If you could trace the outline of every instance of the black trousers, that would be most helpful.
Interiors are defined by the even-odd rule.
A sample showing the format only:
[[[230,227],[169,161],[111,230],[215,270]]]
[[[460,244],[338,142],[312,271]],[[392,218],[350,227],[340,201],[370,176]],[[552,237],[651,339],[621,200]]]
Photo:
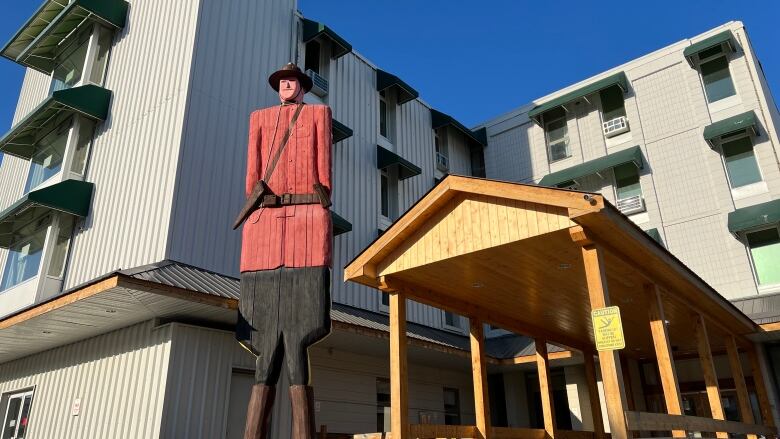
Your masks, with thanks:
[[[291,385],[308,385],[310,381],[308,348],[328,335],[331,328],[330,269],[326,267],[312,267],[290,268],[283,267],[276,269],[241,273],[241,294],[236,332],[237,339],[257,356],[255,380],[258,384],[276,385],[285,358]]]

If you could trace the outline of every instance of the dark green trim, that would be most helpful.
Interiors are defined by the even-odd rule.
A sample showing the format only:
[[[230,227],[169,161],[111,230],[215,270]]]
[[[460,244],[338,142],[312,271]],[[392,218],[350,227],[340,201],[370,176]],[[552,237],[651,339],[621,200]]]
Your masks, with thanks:
[[[350,128],[334,119],[332,119],[332,129],[333,139],[332,141],[334,144],[350,137],[353,135],[353,130]]]
[[[728,230],[733,233],[743,231],[749,229],[766,225],[776,224],[780,222],[780,199],[735,210],[728,215]]]
[[[115,28],[124,28],[129,4],[124,0],[76,0],[64,6],[53,0],[47,0],[0,51],[1,55],[24,66],[49,74],[55,67],[53,59],[65,39],[78,33],[73,31],[92,22],[99,22],[107,26]]]
[[[352,230],[352,224],[348,221],[336,213],[331,210],[333,233],[334,237],[344,233],[351,232]]]
[[[46,100],[37,107],[0,139],[0,152],[30,160],[32,154],[37,132],[46,121],[63,120],[62,113],[79,113],[93,120],[102,121],[107,119],[112,92],[108,90],[91,84],[78,87],[56,91]]]
[[[472,131],[474,135],[477,139],[480,144],[487,147],[488,143],[486,129],[486,127],[483,127],[476,130]]]
[[[553,109],[564,106],[564,105],[581,98],[595,93],[612,86],[618,86],[624,94],[628,92],[629,88],[629,83],[625,73],[621,71],[617,73],[584,86],[578,89],[536,106],[528,114],[529,117],[539,122],[539,117],[544,113]]]
[[[703,136],[710,146],[714,146],[714,140],[721,138],[723,136],[744,130],[752,130],[754,135],[758,135],[757,124],[757,119],[753,110],[733,116],[714,123],[704,128]]]
[[[471,142],[484,146],[486,146],[486,141],[484,144],[482,141],[475,133],[475,132],[467,128],[459,122],[450,116],[434,109],[431,108],[432,128],[436,129],[447,126],[451,126],[464,134],[469,140]]]
[[[398,176],[399,180],[403,180],[421,174],[422,172],[421,168],[408,161],[395,153],[377,145],[377,169],[384,169],[393,166],[398,166]]]
[[[26,212],[35,207],[61,212],[79,217],[87,217],[95,184],[77,180],[66,180],[50,186],[30,192],[0,213],[0,248],[8,248],[13,242],[13,236],[14,224],[19,214]]]
[[[721,44],[726,43],[730,51],[735,51],[735,44],[733,35],[730,30],[726,30],[711,37],[709,37],[696,43],[692,44],[684,49],[683,54],[692,66],[693,65],[692,58],[695,55],[705,50]]]
[[[398,97],[397,104],[400,105],[419,97],[419,93],[406,83],[396,76],[380,69],[377,69],[377,91],[381,91],[391,87],[395,87],[397,91]]]
[[[312,40],[318,36],[323,35],[331,40],[332,46],[331,57],[334,59],[338,58],[352,51],[352,46],[344,39],[327,26],[318,22],[303,18],[303,42],[305,43]]]
[[[641,170],[644,164],[641,149],[638,145],[634,147],[623,150],[556,172],[549,174],[541,179],[538,184],[544,186],[555,187],[568,182],[573,181],[582,177],[595,174],[606,169],[609,169],[627,163],[633,163]]]
[[[651,228],[653,229],[646,230],[645,233],[650,236],[650,237],[661,245],[665,247],[665,245],[661,236],[660,233],[657,228]]]

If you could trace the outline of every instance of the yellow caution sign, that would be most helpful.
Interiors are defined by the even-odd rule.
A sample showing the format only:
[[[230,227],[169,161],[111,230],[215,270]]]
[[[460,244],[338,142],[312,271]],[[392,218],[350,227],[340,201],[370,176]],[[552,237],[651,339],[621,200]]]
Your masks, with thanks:
[[[597,351],[608,351],[625,349],[625,341],[619,307],[614,306],[603,308],[591,311],[592,322]]]

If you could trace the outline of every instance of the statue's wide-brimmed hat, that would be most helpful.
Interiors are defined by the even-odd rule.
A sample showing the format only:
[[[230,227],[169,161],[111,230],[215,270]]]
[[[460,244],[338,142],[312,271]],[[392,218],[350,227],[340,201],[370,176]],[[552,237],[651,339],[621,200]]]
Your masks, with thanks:
[[[309,92],[313,86],[312,79],[302,71],[298,66],[293,63],[289,63],[270,75],[268,80],[271,87],[278,92],[281,79],[289,78],[293,77],[298,79],[305,92]]]

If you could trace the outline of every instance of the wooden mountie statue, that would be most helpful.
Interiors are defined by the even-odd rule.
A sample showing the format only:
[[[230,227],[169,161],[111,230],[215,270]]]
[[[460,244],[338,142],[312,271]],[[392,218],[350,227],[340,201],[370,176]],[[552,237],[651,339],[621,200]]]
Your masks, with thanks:
[[[257,357],[255,381],[247,411],[245,439],[264,439],[269,437],[270,417],[275,395],[275,387],[284,363],[289,374],[293,439],[312,439],[315,433],[313,392],[310,386],[308,348],[329,334],[331,326],[330,271],[332,263],[332,222],[329,210],[331,191],[331,109],[324,105],[304,105],[302,96],[312,88],[312,80],[291,62],[269,77],[270,86],[279,93],[281,105],[254,111],[250,116],[246,184],[247,201],[234,226],[238,227],[243,222],[241,262],[241,294],[236,335],[240,343]]]

